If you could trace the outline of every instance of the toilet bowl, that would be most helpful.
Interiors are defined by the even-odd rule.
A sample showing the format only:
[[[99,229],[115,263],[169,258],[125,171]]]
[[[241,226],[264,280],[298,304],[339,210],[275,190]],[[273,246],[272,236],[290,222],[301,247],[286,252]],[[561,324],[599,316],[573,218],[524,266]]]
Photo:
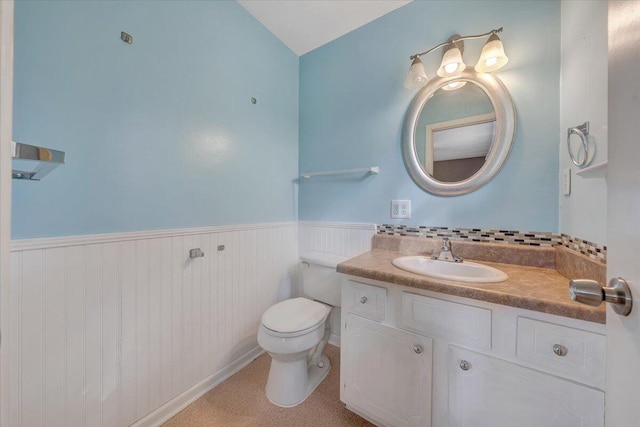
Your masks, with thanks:
[[[337,264],[347,259],[334,254],[314,253],[301,257],[301,267],[302,289],[309,298],[302,297],[294,298],[277,303],[264,312],[258,332],[258,343],[271,356],[272,360],[266,387],[267,398],[275,405],[283,407],[293,407],[303,402],[326,376],[330,369],[330,361],[322,352],[330,337],[331,331],[329,317],[334,306],[340,306],[340,278],[335,269]]]

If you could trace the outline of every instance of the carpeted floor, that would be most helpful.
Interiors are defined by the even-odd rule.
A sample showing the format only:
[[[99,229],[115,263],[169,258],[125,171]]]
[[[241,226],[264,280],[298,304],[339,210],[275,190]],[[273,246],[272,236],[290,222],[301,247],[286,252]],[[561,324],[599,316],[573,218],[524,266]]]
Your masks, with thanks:
[[[339,399],[339,375],[340,355],[338,347],[328,345],[324,351],[331,361],[331,369],[327,377],[303,403],[293,408],[280,408],[270,403],[266,398],[264,389],[266,384],[271,359],[268,354],[264,354],[239,372],[209,392],[164,424],[165,427],[194,427],[239,426],[246,427],[253,426],[270,427],[339,426],[371,426],[372,424],[346,409]]]

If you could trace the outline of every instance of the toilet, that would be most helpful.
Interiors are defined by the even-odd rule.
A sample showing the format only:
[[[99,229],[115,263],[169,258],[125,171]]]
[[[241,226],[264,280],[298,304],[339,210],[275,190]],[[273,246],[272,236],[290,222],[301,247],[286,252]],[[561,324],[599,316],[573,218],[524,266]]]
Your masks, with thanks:
[[[336,271],[336,266],[348,258],[334,254],[315,252],[300,257],[299,275],[302,293],[306,296],[286,300],[273,305],[264,312],[258,332],[258,343],[272,358],[266,389],[267,398],[275,405],[283,407],[293,407],[303,402],[326,376],[330,369],[329,359],[322,353],[331,335],[330,317],[333,307],[340,307],[341,289],[340,275]]]

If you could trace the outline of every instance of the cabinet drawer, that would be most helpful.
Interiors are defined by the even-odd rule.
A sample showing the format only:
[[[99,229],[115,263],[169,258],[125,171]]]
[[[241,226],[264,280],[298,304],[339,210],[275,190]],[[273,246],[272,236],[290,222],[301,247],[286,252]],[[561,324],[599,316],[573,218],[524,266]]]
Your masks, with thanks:
[[[425,333],[431,336],[439,336],[452,342],[471,345],[479,349],[491,349],[491,310],[414,294],[402,292],[402,324],[411,329]]]
[[[591,332],[522,317],[518,317],[517,326],[517,341],[516,354],[518,358],[546,371],[593,386],[604,390],[605,360],[605,336]]]
[[[349,286],[352,290],[349,293],[352,300],[349,305],[351,307],[350,311],[358,314],[364,317],[376,320],[385,320],[386,316],[386,288],[370,285],[352,281],[349,281]]]

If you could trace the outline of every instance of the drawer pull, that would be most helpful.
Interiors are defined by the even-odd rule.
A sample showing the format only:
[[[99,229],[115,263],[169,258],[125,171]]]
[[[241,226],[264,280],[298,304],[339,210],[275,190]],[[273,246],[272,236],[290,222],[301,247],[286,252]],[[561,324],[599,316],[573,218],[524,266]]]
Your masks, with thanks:
[[[465,360],[461,360],[459,365],[460,367],[463,371],[467,371],[471,368],[471,364],[467,361]]]
[[[413,349],[416,354],[421,354],[423,351],[423,347],[421,345],[417,344],[415,345],[414,345]]]
[[[567,347],[564,346],[559,344],[554,344],[553,347],[553,352],[558,356],[559,356],[563,357],[567,355],[568,351]]]
[[[366,296],[362,296],[360,300],[361,304],[367,304],[365,303],[369,300],[368,299]]]

